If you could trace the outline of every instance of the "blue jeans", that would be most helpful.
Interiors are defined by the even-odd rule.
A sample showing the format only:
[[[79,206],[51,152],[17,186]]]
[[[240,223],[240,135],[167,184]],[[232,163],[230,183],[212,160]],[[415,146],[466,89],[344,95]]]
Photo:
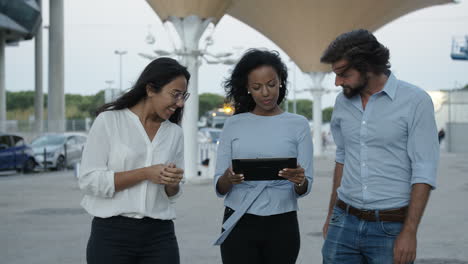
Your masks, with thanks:
[[[403,223],[397,222],[386,222],[378,221],[374,222],[362,220],[353,215],[351,215],[342,209],[335,206],[332,216],[330,219],[327,236],[322,249],[323,263],[328,264],[393,264],[393,250],[394,242],[403,227]]]

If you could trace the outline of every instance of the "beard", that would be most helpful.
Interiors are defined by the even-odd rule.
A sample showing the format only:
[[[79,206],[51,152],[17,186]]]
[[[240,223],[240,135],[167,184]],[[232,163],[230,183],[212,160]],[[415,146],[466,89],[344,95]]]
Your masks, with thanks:
[[[364,76],[361,82],[361,83],[354,87],[347,85],[342,85],[343,93],[345,96],[345,97],[349,99],[359,94],[364,90],[365,90],[368,84],[368,78]]]

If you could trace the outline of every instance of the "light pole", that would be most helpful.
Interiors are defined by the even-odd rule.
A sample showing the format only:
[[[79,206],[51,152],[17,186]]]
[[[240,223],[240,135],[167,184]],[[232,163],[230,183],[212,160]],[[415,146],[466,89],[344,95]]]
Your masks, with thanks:
[[[112,80],[105,80],[105,82],[108,86],[107,89],[111,89],[112,88],[112,84],[115,82]]]
[[[105,83],[109,86],[103,91],[105,91],[104,96],[105,103],[109,103],[115,101],[116,99],[120,94],[118,90],[111,87],[114,82],[113,80],[105,80]]]
[[[122,56],[128,53],[127,52],[126,50],[116,50],[113,52],[117,55],[119,55],[119,69],[120,73],[119,74],[120,83],[119,90],[120,88],[120,93],[122,93]]]

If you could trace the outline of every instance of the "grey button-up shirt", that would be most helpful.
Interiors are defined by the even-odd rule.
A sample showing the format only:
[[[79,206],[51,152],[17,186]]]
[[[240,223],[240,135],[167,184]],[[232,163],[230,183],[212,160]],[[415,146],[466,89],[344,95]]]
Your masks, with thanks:
[[[331,123],[331,128],[337,148],[336,153],[336,162],[344,164],[343,175],[341,185],[337,190],[339,199],[357,208],[366,209],[386,209],[403,207],[409,204],[411,186],[416,183],[426,183],[435,188],[439,153],[439,147],[432,100],[425,91],[415,86],[397,79],[391,73],[383,90],[371,96],[364,110],[359,94],[348,100],[341,92],[336,100]]]

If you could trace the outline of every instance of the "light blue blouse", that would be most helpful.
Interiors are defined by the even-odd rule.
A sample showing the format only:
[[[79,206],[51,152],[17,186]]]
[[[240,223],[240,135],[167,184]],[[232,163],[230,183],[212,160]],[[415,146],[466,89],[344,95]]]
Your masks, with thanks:
[[[234,185],[230,191],[225,195],[224,205],[236,211],[223,226],[226,231],[227,235],[241,216],[245,213],[263,216],[273,215],[298,210],[297,198],[309,194],[313,180],[313,149],[310,128],[306,119],[302,116],[285,112],[274,116],[261,116],[250,113],[237,114],[229,118],[225,123],[218,148],[214,181],[215,191],[219,197],[224,197],[216,191],[216,185],[219,179],[224,173],[226,169],[232,166],[232,159],[241,158],[267,158],[296,157],[300,166],[304,168],[308,183],[307,191],[300,196],[295,192],[293,183],[285,180],[271,181],[244,181],[243,183]],[[225,237],[220,239],[214,244],[220,244]]]

